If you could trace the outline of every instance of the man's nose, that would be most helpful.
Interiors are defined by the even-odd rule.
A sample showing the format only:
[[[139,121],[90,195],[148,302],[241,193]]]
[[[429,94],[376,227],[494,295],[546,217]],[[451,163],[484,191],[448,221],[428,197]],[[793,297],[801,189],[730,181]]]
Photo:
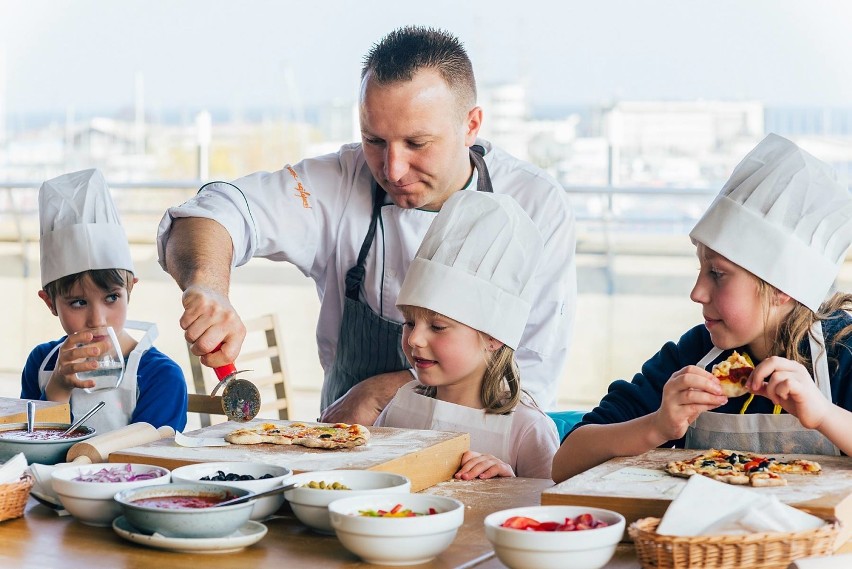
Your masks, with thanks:
[[[386,149],[384,160],[384,172],[386,179],[392,182],[400,182],[409,169],[407,157],[407,153],[404,150],[389,144]]]

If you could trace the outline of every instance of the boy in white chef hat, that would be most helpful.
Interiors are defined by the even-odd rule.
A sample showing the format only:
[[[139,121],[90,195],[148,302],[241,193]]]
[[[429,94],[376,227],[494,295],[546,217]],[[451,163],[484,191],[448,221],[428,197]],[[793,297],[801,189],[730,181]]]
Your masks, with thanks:
[[[852,317],[846,312],[852,308],[852,294],[830,293],[852,240],[852,198],[847,187],[839,183],[830,167],[780,136],[770,134],[744,158],[690,235],[697,249],[700,271],[690,298],[701,305],[705,323],[685,333],[677,343],[667,343],[630,382],[615,381],[599,405],[567,436],[554,460],[553,477],[558,482],[611,458],[639,454],[658,446],[694,448],[723,448],[764,453],[852,454]],[[724,397],[719,381],[707,370],[735,351],[748,353],[757,364],[745,384],[747,392],[741,396]]]
[[[136,281],[128,241],[104,177],[96,168],[62,175],[42,183],[39,194],[41,269],[42,288],[38,294],[52,313],[58,317],[67,336],[39,345],[31,351],[22,373],[22,398],[70,402],[73,415],[78,417],[103,400],[107,405],[85,423],[101,433],[135,422],[147,422],[157,427],[169,424],[180,432],[186,425],[187,384],[181,369],[174,361],[151,345],[157,335],[156,324],[126,320],[129,296]],[[76,373],[92,370],[98,362],[86,359],[99,354],[104,344],[92,334],[92,328],[112,326],[125,360],[124,375],[116,388],[88,393],[96,382],[78,378]],[[137,329],[146,332],[138,342],[126,329]]]
[[[550,478],[550,460],[559,445],[555,423],[521,390],[519,372],[513,359],[530,311],[530,286],[543,251],[542,235],[518,203],[510,196],[474,191],[463,191],[455,193],[443,206],[430,227],[404,279],[396,304],[406,318],[403,326],[402,347],[417,379],[402,387],[376,421],[375,425],[419,429],[467,432],[471,435],[470,451],[464,454],[456,478],[466,479],[511,476]]]

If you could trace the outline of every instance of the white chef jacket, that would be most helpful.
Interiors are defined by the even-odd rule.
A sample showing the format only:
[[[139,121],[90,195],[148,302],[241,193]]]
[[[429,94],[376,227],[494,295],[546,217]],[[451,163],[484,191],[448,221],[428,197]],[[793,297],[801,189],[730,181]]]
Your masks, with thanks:
[[[205,185],[195,197],[165,213],[158,230],[159,261],[165,270],[165,248],[174,218],[199,217],[214,219],[227,229],[233,241],[233,267],[245,264],[254,256],[292,263],[316,282],[321,304],[317,333],[319,360],[327,374],[333,364],[342,314],[346,272],[357,262],[358,252],[368,230],[372,208],[371,175],[359,142],[343,146],[337,153],[310,158],[272,173],[258,172],[229,183],[216,182]],[[543,257],[531,284],[534,289],[531,312],[516,355],[524,387],[544,410],[554,407],[558,385],[568,353],[576,306],[575,221],[566,193],[552,177],[533,165],[517,159],[484,140],[476,141],[486,149],[485,159],[495,192],[513,196],[540,229],[545,245]],[[388,201],[382,212],[376,238],[366,260],[366,274],[360,298],[378,315],[397,322],[403,322],[395,302],[406,272],[436,212],[399,208]],[[467,187],[475,188],[475,178]]]

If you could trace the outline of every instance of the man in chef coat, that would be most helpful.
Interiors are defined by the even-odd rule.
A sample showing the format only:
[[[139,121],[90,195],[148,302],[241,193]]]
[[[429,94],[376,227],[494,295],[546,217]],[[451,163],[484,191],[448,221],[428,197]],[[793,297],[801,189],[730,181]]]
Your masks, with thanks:
[[[325,373],[321,402],[322,420],[371,424],[398,389],[412,378],[400,345],[402,317],[395,305],[401,283],[428,227],[447,198],[455,191],[492,191],[513,196],[538,226],[545,240],[545,255],[535,277],[532,310],[516,355],[525,387],[545,410],[553,406],[570,344],[576,300],[575,227],[573,214],[563,189],[548,174],[477,137],[484,115],[476,103],[476,87],[471,63],[459,40],[445,31],[422,27],[396,29],[373,46],[364,61],[359,101],[361,142],[345,145],[336,153],[303,160],[273,173],[257,172],[234,181],[206,183],[194,198],[166,212],[158,230],[159,261],[182,288],[184,312],[179,322],[192,349],[206,366],[220,366],[236,360],[246,332],[228,297],[231,270],[257,256],[292,263],[316,282],[321,304],[317,333],[320,360]]]

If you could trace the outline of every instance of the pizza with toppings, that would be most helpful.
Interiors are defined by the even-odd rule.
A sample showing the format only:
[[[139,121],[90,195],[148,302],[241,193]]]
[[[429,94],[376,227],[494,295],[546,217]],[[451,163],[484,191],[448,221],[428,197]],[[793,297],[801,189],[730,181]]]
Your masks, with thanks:
[[[366,444],[370,437],[370,432],[363,426],[356,424],[352,425],[341,423],[331,425],[319,424],[310,425],[299,422],[284,424],[277,424],[266,422],[252,427],[236,429],[224,437],[226,441],[233,444],[244,445],[258,444],[297,445],[313,448],[330,449],[352,448]]]
[[[787,485],[787,479],[780,474],[793,474],[812,475],[821,473],[821,466],[816,462],[802,459],[780,460],[773,457],[764,457],[753,453],[725,450],[711,449],[688,460],[668,462],[666,469],[668,473],[676,476],[687,477],[697,474],[709,477],[721,482],[738,485],[749,485],[757,487],[782,486]]]
[[[723,361],[713,366],[711,373],[719,379],[724,395],[728,397],[738,397],[748,393],[745,385],[750,375],[754,368],[754,365],[747,353],[740,354],[735,350],[730,357]]]

